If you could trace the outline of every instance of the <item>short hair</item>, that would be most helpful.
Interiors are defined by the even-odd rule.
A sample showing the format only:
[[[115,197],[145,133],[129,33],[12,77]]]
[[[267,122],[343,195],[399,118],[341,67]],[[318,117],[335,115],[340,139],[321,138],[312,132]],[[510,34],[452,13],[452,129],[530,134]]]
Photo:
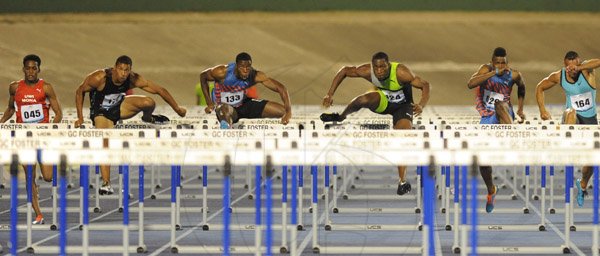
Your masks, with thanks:
[[[235,61],[237,62],[235,63],[239,63],[241,61],[248,61],[252,62],[252,58],[251,57],[248,53],[244,52],[239,53],[236,57]]]
[[[23,66],[25,66],[27,61],[35,61],[37,63],[38,67],[41,66],[41,58],[38,56],[34,54],[29,54],[23,58]]]
[[[132,60],[129,56],[125,55],[123,55],[118,57],[115,63],[115,65],[122,64],[126,64],[132,66]]]
[[[505,49],[502,47],[498,47],[494,49],[493,53],[492,58],[497,57],[506,57],[507,54],[506,49]]]
[[[387,62],[389,62],[389,59],[387,54],[383,52],[379,52],[375,53],[372,57],[372,62],[378,59],[383,59]]]
[[[574,51],[568,51],[565,56],[564,59],[567,60],[573,60],[579,57],[578,53]]]

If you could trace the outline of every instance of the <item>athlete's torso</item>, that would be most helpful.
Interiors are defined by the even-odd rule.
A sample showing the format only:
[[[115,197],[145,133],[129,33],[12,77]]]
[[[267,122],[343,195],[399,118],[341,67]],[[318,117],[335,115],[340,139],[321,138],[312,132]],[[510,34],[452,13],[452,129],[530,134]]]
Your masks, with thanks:
[[[567,75],[564,67],[561,71],[561,82],[560,84],[564,91],[566,97],[565,104],[566,108],[572,108],[576,110],[577,114],[586,117],[592,117],[596,115],[596,91],[590,84],[586,79],[583,73],[580,73],[577,79],[574,83],[570,83],[567,79]]]
[[[403,84],[398,81],[397,74],[397,68],[400,63],[394,62],[390,62],[391,65],[389,77],[383,81],[378,80],[374,72],[371,64],[371,83],[376,87],[382,91],[384,95],[388,98],[388,102],[395,103],[413,103],[412,94],[412,86]]]
[[[482,107],[488,110],[495,110],[495,102],[499,101],[506,102],[511,105],[510,99],[513,85],[515,83],[512,77],[514,72],[511,70],[499,76],[495,75],[488,79],[483,84],[479,86],[479,90],[477,96],[479,98],[478,105],[484,105],[477,107]]]
[[[16,119],[17,123],[49,123],[49,101],[47,98],[43,87],[44,83],[44,79],[40,79],[34,86],[27,85],[23,79],[19,81],[14,97],[15,108],[17,113],[17,117]]]
[[[227,65],[227,69],[225,77],[222,81],[215,83],[214,94],[213,100],[218,104],[226,104],[234,106],[240,106],[246,97],[244,91],[248,88],[256,84],[256,75],[257,71],[253,69],[250,73],[247,79],[240,79],[235,75],[235,71],[236,63],[230,63]]]
[[[92,90],[90,93],[91,109],[108,109],[119,106],[124,99],[127,91],[131,86],[131,75],[120,85],[115,85],[112,79],[112,68],[108,68],[104,70],[106,74],[104,87],[102,91]]]

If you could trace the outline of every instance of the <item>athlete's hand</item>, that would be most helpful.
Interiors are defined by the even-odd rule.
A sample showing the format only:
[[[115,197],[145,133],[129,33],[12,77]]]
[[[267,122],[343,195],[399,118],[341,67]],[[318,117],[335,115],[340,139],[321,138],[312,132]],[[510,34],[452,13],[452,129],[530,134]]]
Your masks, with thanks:
[[[214,109],[215,108],[214,103],[207,103],[207,107],[205,109],[205,113],[210,114]]]
[[[580,69],[579,65],[569,65],[565,68],[567,73],[575,72],[579,72],[580,70]]]
[[[525,116],[522,109],[520,109],[517,111],[517,115],[521,118],[520,119],[519,123],[523,123],[525,120]]]
[[[281,119],[281,123],[285,125],[287,125],[288,124],[290,119],[292,115],[293,114],[289,111],[286,111],[286,113],[284,115]]]
[[[331,95],[327,94],[323,99],[323,101],[322,106],[326,108],[330,107],[332,104],[333,103],[333,99]]]
[[[76,128],[78,128],[83,124],[84,120],[80,118],[76,120],[74,124],[75,129]]]
[[[415,117],[421,114],[423,109],[423,107],[421,105],[417,104],[412,104],[413,113],[413,117],[414,115]]]
[[[541,116],[542,120],[550,120],[551,118],[550,112],[549,114],[547,111],[542,112],[540,114],[540,118]]]
[[[496,75],[500,76],[505,74],[505,73],[510,71],[510,68],[507,66],[506,66],[502,69],[495,68],[495,75]]]
[[[175,109],[175,110],[177,114],[181,117],[185,117],[185,116],[187,112],[186,108],[180,106]]]

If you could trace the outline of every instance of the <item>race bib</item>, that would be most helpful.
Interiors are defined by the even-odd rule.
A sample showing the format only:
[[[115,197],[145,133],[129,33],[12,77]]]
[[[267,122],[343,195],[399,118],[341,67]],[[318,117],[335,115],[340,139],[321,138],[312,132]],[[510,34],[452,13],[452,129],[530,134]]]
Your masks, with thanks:
[[[395,103],[404,103],[406,100],[406,98],[402,90],[396,91],[392,91],[382,90],[383,92],[386,96],[388,100],[388,102]]]
[[[593,106],[593,102],[594,100],[592,96],[592,91],[584,93],[570,96],[571,106],[577,111],[584,111],[589,109]]]
[[[221,92],[221,103],[227,104],[230,105],[234,105],[234,106],[239,104],[243,101],[244,97],[244,91],[239,91],[237,92]]]
[[[488,90],[484,90],[484,96],[483,98],[486,108],[490,110],[495,110],[495,102],[500,101],[504,101],[504,95],[500,93],[495,92]]]
[[[113,94],[105,95],[104,99],[101,105],[102,108],[108,109],[121,103],[125,95],[126,94],[123,93],[119,94]]]
[[[22,119],[24,123],[37,123],[41,121],[45,118],[42,106],[42,104],[35,104],[33,105],[25,105],[21,106],[20,112],[21,114],[21,119]]]

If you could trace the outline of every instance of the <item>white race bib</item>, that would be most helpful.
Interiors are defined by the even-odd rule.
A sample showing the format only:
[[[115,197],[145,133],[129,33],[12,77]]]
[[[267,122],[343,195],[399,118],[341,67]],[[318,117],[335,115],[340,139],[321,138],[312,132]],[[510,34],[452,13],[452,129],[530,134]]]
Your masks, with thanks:
[[[234,106],[239,104],[243,101],[244,97],[244,91],[238,91],[236,92],[221,92],[221,103],[227,104],[230,105],[234,105]]]
[[[24,123],[37,123],[41,121],[45,118],[44,115],[42,104],[36,104],[32,105],[25,105],[21,106],[20,113],[21,113],[21,117]]]
[[[593,106],[593,102],[592,91],[584,93],[570,96],[571,106],[571,107],[577,111],[584,111],[589,109]]]
[[[388,102],[395,103],[404,103],[406,99],[406,98],[402,90],[397,91],[393,91],[383,90],[382,91],[386,96],[388,100]]]
[[[126,94],[123,93],[119,94],[113,94],[105,95],[104,99],[101,105],[102,108],[108,109],[114,106],[119,104],[121,102],[125,95]]]
[[[504,95],[500,93],[495,92],[488,90],[484,90],[484,98],[483,96],[484,103],[487,109],[491,110],[495,110],[495,102],[500,101],[500,102],[504,101]]]

